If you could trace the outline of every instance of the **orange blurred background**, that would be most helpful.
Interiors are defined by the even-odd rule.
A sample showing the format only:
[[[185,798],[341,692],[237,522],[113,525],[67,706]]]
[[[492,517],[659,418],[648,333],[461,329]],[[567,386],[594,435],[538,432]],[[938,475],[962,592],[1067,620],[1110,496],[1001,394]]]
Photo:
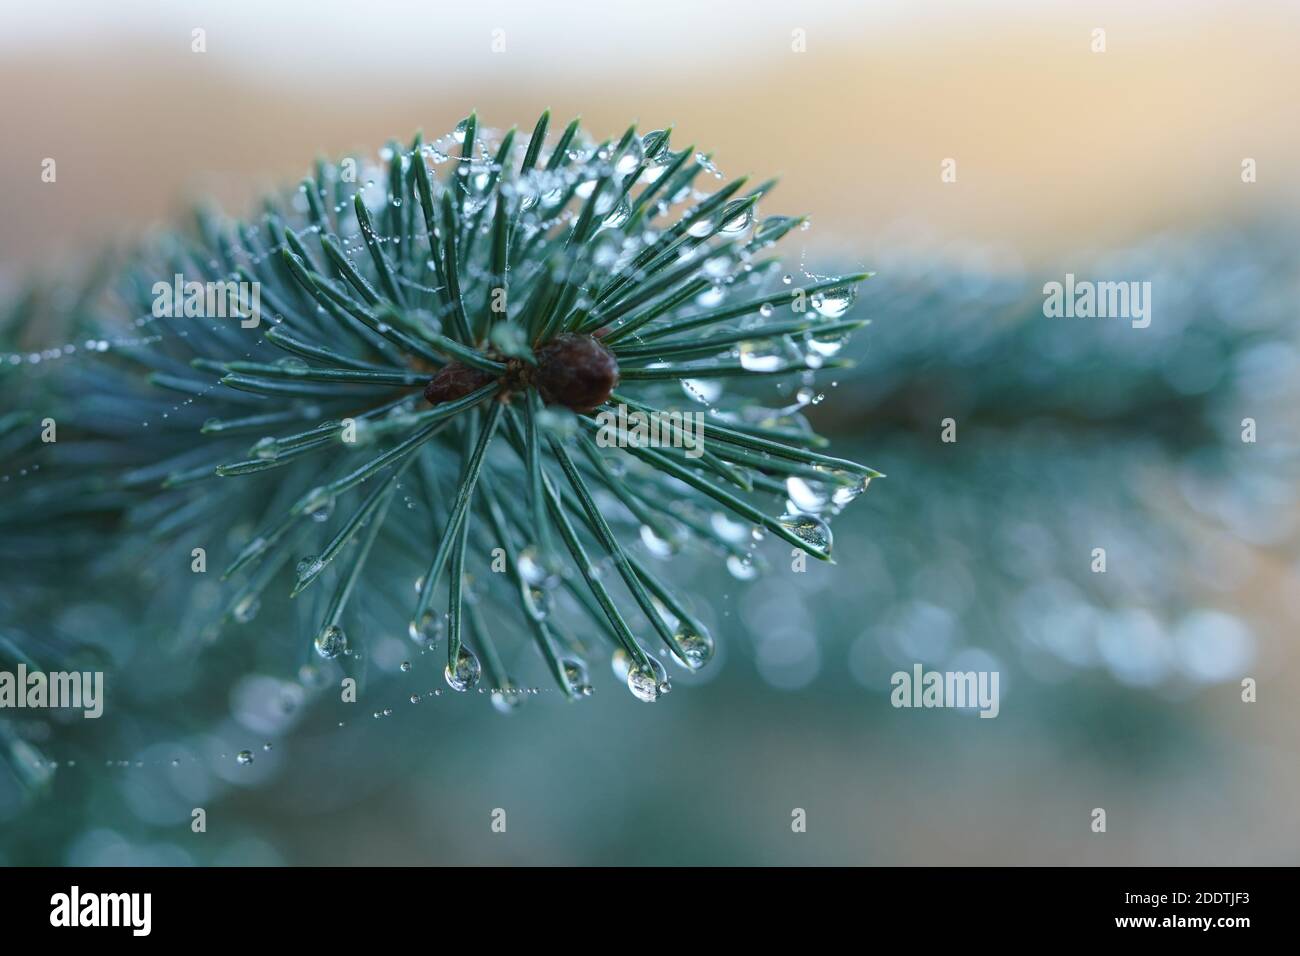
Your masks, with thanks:
[[[800,239],[868,266],[874,249],[915,245],[926,255],[978,247],[983,258],[1052,266],[1064,255],[1196,222],[1222,222],[1297,208],[1300,137],[1289,117],[1300,78],[1294,52],[1300,13],[1294,6],[1185,3],[966,3],[636,5],[371,2],[362,7],[331,1],[309,5],[60,3],[16,11],[0,42],[0,124],[7,144],[0,158],[0,256],[10,276],[99,239],[131,235],[175,215],[193,196],[213,195],[238,214],[265,188],[296,181],[317,153],[373,152],[387,138],[445,131],[473,107],[488,125],[529,127],[547,105],[560,120],[579,113],[595,136],[617,135],[634,118],[643,131],[675,123],[674,143],[711,150],[724,173],[783,176],[768,212],[809,213],[816,227]],[[57,160],[57,184],[41,183],[41,161]],[[1242,184],[1241,162],[1257,161],[1258,183]],[[957,182],[941,183],[940,163],[956,159]],[[190,52],[194,28],[206,30],[206,53]],[[1095,28],[1105,29],[1105,53],[1092,52]]]

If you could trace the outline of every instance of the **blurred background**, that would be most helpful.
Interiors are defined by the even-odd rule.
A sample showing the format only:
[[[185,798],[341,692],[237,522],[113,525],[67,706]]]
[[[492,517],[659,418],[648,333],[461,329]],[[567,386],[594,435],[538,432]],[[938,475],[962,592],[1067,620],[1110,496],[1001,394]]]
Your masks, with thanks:
[[[49,755],[35,794],[19,760],[0,766],[0,863],[1199,864],[1300,863],[1297,626],[1300,622],[1298,235],[1300,135],[1292,121],[1300,9],[1286,4],[788,3],[612,5],[583,2],[440,4],[377,1],[366,4],[52,3],[10,11],[0,42],[0,129],[0,289],[9,294],[33,273],[56,278],[99,249],[168,225],[201,195],[236,210],[303,174],[314,155],[371,154],[387,137],[447,131],[472,107],[492,126],[529,125],[543,107],[604,134],[674,125],[674,144],[696,143],[727,175],[783,176],[764,213],[810,214],[814,227],[783,242],[792,270],[874,270],[854,309],[873,322],[845,347],[858,367],[819,375],[809,417],[836,450],[888,473],[834,522],[837,564],[793,575],[777,546],[765,578],[739,581],[708,555],[673,562],[720,641],[719,660],[654,708],[637,703],[604,671],[592,699],[570,706],[543,693],[507,719],[476,695],[405,700],[441,681],[429,660],[403,675],[395,664],[413,653],[398,632],[371,652],[392,674],[362,706],[313,702],[291,673],[249,671],[214,647],[188,661],[136,660],[132,681],[158,680],[154,706],[82,727],[11,721],[5,735]],[[891,708],[888,675],[917,661],[936,669],[1001,671],[1001,716]],[[1041,286],[1065,275],[1152,282],[1153,322],[1044,319]],[[53,623],[113,644],[149,644],[162,619],[71,588]],[[219,699],[175,692],[177,668],[229,672]],[[208,833],[189,833],[191,807],[208,808]],[[1092,808],[1108,810],[1108,833],[1089,832]],[[1241,702],[1241,678],[1258,680],[1258,702]],[[508,811],[507,835],[488,829],[496,807]],[[41,182],[42,159],[57,159],[58,183]],[[790,832],[794,807],[808,811],[807,833]],[[957,443],[939,441],[943,418],[957,421]],[[1090,571],[1095,547],[1107,549],[1107,573]],[[1240,440],[1245,417],[1257,421],[1258,442]],[[205,30],[206,53],[191,53],[193,29]]]

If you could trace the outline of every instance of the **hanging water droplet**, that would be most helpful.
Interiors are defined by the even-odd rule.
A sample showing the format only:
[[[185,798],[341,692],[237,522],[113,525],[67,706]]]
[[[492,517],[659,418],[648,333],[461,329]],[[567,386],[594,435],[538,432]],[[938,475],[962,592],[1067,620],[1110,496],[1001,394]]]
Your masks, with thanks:
[[[345,652],[347,648],[347,640],[346,635],[342,628],[337,625],[329,625],[320,632],[314,642],[315,649],[319,656],[328,660],[333,660]]]
[[[445,669],[445,681],[453,689],[459,692],[466,692],[478,682],[481,674],[481,666],[477,657],[466,647],[462,645],[459,649],[454,672],[449,664]]]
[[[669,149],[670,135],[668,131],[660,129],[649,132],[641,137],[641,145],[645,160],[651,163],[664,164],[672,159]]]
[[[236,756],[237,763],[241,765],[250,765],[254,760],[254,756],[250,750],[240,750]]]
[[[832,357],[841,350],[847,339],[846,335],[840,334],[819,338],[814,330],[806,334],[804,343],[809,351],[806,357],[810,365],[814,355],[822,359]]]
[[[297,563],[295,570],[296,575],[299,581],[304,581],[314,576],[319,573],[323,566],[322,560],[317,556],[306,556]]]
[[[334,503],[334,497],[327,487],[318,486],[307,493],[298,506],[298,510],[309,514],[313,521],[322,522],[327,521],[333,511]]]
[[[441,635],[443,627],[443,617],[429,611],[423,614],[419,621],[411,621],[408,626],[408,635],[411,640],[419,644],[435,644]]]
[[[400,670],[404,673],[409,673],[412,669],[412,665],[410,661],[403,661],[400,665]]]
[[[852,286],[845,286],[823,291],[813,295],[810,301],[816,312],[826,318],[833,319],[841,318],[849,309],[856,296],[856,288]]]
[[[680,663],[692,670],[697,670],[705,666],[714,657],[715,645],[712,636],[706,632],[699,633],[686,627],[678,630],[674,636],[674,655]]]
[[[573,659],[563,659],[562,664],[566,680],[574,693],[580,696],[591,696],[593,692],[586,666],[580,661]]]
[[[274,460],[278,458],[280,453],[279,445],[277,441],[274,437],[267,436],[257,441],[251,448],[251,454],[256,458],[260,460]]]
[[[765,318],[771,317],[774,311],[772,305],[769,303],[764,303],[759,307],[759,314]]]
[[[634,696],[645,702],[654,702],[672,689],[662,664],[650,656],[647,663],[636,664],[629,669],[627,684]]]
[[[526,612],[535,620],[540,621],[545,620],[549,613],[551,600],[549,592],[543,588],[523,582],[521,589],[522,599]]]
[[[745,200],[736,200],[729,204],[724,210],[721,217],[720,233],[731,236],[737,235],[744,232],[754,222],[753,204]]]
[[[835,486],[831,494],[831,502],[836,511],[845,507],[867,490],[873,478],[837,468],[830,473]]]
[[[833,540],[829,525],[818,517],[806,514],[793,513],[783,515],[779,520],[782,526],[806,543],[828,555],[831,551]]]
[[[626,197],[621,197],[611,207],[603,221],[604,227],[616,229],[622,226],[629,220],[632,210],[631,204]]]

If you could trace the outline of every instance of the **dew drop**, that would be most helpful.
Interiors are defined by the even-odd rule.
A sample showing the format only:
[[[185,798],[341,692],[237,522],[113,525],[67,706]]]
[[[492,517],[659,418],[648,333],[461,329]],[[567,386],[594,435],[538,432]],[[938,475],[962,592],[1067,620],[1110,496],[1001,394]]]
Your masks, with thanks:
[[[632,210],[630,202],[625,198],[621,198],[613,205],[603,221],[603,225],[610,228],[616,229],[626,224],[630,218]]]
[[[655,164],[664,164],[671,161],[672,157],[669,148],[670,135],[668,131],[660,129],[649,132],[641,137],[641,147],[646,161]]]
[[[318,486],[307,493],[299,505],[299,510],[308,513],[313,521],[322,522],[327,521],[333,512],[334,502],[334,497],[325,486]]]
[[[481,672],[481,666],[477,657],[467,648],[463,646],[458,651],[454,673],[450,665],[445,668],[445,679],[448,686],[459,692],[466,692],[478,682]]]
[[[692,670],[697,670],[705,666],[714,656],[715,646],[712,636],[706,632],[697,632],[687,627],[678,630],[674,636],[675,656],[680,663]]]
[[[237,753],[236,760],[239,765],[248,765],[252,764],[254,760],[254,756],[250,750],[242,750]]]
[[[523,582],[521,589],[522,599],[525,610],[534,620],[539,621],[545,620],[549,614],[551,601],[549,592],[543,588]]]
[[[346,635],[342,628],[337,625],[329,625],[322,630],[315,639],[314,646],[316,651],[320,657],[329,660],[335,659],[347,650],[347,640]]]
[[[300,582],[317,574],[324,565],[319,556],[304,556],[297,564],[295,570],[296,576]]]
[[[831,495],[832,504],[837,510],[845,507],[867,490],[872,480],[870,476],[864,476],[841,470],[833,471],[831,476],[836,485]]]
[[[856,296],[856,290],[851,285],[832,289],[813,295],[810,300],[814,310],[825,318],[834,319],[840,318],[848,311]]]
[[[275,438],[268,436],[256,442],[251,448],[251,452],[254,457],[260,460],[273,460],[278,458],[280,453],[278,442]]]
[[[408,635],[411,640],[419,644],[435,644],[441,635],[443,627],[443,617],[430,611],[423,614],[419,621],[412,621],[408,626]]]
[[[827,554],[831,551],[833,540],[829,525],[821,519],[812,515],[796,513],[790,513],[782,516],[779,520],[782,526],[806,543]]]
[[[742,233],[754,223],[753,204],[745,200],[736,200],[722,214],[722,224],[719,230],[721,234],[734,236]]]
[[[593,689],[589,681],[589,676],[586,666],[580,661],[573,659],[564,659],[562,664],[566,680],[573,692],[579,696],[592,696]]]
[[[634,696],[645,702],[654,702],[672,689],[663,666],[651,656],[646,664],[636,664],[628,670],[627,685]]]
[[[840,351],[845,343],[847,336],[840,335],[824,338],[817,338],[815,331],[808,333],[804,343],[808,349],[808,353],[806,357],[810,365],[815,355],[819,359],[832,357]]]

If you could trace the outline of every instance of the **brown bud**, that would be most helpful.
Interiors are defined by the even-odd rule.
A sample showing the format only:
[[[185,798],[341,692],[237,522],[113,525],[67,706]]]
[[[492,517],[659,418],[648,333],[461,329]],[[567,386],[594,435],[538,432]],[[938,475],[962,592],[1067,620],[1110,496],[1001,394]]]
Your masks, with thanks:
[[[424,398],[434,405],[462,398],[490,383],[494,377],[487,372],[466,366],[458,361],[453,360],[446,365],[429,381],[424,390]]]
[[[538,367],[532,378],[543,399],[549,404],[559,404],[578,412],[590,412],[608,399],[619,380],[618,363],[612,352],[595,338],[586,334],[564,333],[542,346],[537,352]]]

